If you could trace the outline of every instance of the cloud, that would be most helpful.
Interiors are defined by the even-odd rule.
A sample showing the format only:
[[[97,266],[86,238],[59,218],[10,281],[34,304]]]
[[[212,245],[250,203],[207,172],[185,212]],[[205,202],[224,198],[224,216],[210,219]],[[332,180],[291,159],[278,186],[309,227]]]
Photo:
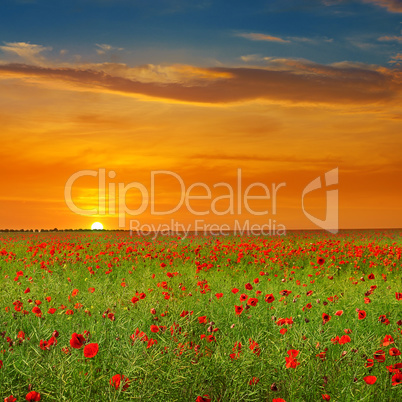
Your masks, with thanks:
[[[285,59],[271,59],[267,68],[238,68],[228,67],[202,68],[191,66],[172,66],[172,73],[176,74],[176,81],[166,81],[162,75],[158,81],[142,82],[138,80],[91,69],[42,67],[20,64],[0,65],[0,77],[16,77],[43,85],[57,85],[62,89],[71,89],[118,94],[137,97],[141,96],[190,103],[219,104],[260,100],[279,103],[340,104],[375,104],[391,102],[395,104],[401,101],[402,83],[402,72],[381,67],[349,65],[324,65],[303,60]]]
[[[50,47],[45,47],[41,45],[32,44],[24,42],[3,42],[6,46],[0,46],[0,49],[4,52],[13,54],[17,55],[25,61],[36,65],[40,65],[44,63],[45,58],[40,54],[45,51],[50,51],[53,49]]]
[[[94,44],[99,48],[95,51],[100,55],[106,54],[105,53],[113,50],[114,51],[121,51],[125,49],[123,48],[113,47],[113,46],[106,44]]]
[[[80,69],[89,70],[93,70],[106,73],[115,76],[127,78],[131,80],[147,83],[155,82],[164,83],[181,83],[184,85],[190,85],[196,82],[200,84],[213,80],[231,77],[230,73],[220,72],[188,65],[175,65],[167,66],[148,64],[131,67],[123,63],[93,63],[89,64],[84,64],[80,65]]]
[[[389,64],[395,64],[397,66],[401,66],[402,64],[402,53],[397,53],[396,55],[392,56],[390,62],[389,60]]]
[[[366,3],[370,3],[386,8],[389,12],[398,13],[402,13],[402,0],[362,0]]]
[[[264,34],[258,33],[240,33],[235,35],[241,37],[251,40],[256,41],[267,41],[281,43],[290,43],[291,41],[283,39],[282,38]]]
[[[383,36],[378,38],[378,41],[394,41],[401,42],[402,44],[402,36]]]
[[[402,13],[402,0],[360,0],[360,2],[373,4],[387,9],[387,11],[394,13]],[[322,0],[322,3],[326,5],[327,6],[331,6],[344,3],[353,2],[353,0]]]

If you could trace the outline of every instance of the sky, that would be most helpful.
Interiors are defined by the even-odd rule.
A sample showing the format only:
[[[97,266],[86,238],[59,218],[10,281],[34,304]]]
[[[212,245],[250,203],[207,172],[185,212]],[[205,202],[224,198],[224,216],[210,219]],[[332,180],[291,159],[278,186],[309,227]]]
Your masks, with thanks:
[[[196,219],[208,225],[267,224],[292,230],[321,228],[311,217],[327,222],[336,206],[338,228],[402,228],[402,0],[264,0],[246,1],[126,0],[2,0],[0,12],[0,229],[88,228],[97,220],[107,229],[138,227],[176,223],[195,226]],[[338,169],[337,183],[325,186],[325,173]],[[330,190],[337,190],[338,204],[327,205]],[[302,193],[317,178],[321,178],[321,188]]]

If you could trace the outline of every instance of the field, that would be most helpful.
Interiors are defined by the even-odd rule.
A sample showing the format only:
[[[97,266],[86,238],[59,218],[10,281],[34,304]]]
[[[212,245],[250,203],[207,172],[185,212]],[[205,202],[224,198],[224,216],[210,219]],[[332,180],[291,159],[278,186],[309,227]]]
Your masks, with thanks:
[[[7,401],[39,400],[44,401],[287,401],[402,401],[402,294],[401,271],[402,231],[379,231],[343,231],[336,235],[319,232],[292,232],[280,237],[259,237],[237,236],[181,238],[177,236],[152,238],[132,237],[126,232],[0,233],[0,397]]]

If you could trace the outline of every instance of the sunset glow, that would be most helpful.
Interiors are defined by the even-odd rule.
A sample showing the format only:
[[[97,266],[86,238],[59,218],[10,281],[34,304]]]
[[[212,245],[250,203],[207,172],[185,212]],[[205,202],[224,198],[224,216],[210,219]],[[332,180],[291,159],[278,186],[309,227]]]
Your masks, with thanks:
[[[0,118],[1,130],[0,165],[1,171],[0,228],[86,228],[97,218],[111,229],[119,228],[117,205],[114,211],[108,207],[111,187],[119,196],[119,184],[140,183],[149,189],[152,171],[171,171],[180,176],[187,188],[198,181],[211,187],[220,181],[236,187],[238,169],[242,170],[243,189],[253,183],[287,183],[278,193],[276,215],[268,201],[250,201],[256,209],[268,207],[268,216],[252,216],[244,209],[231,215],[206,214],[203,218],[207,223],[232,224],[234,219],[251,219],[258,224],[274,219],[288,229],[317,228],[301,210],[301,193],[308,183],[332,169],[339,168],[339,228],[389,228],[402,226],[402,139],[401,96],[402,92],[400,2],[381,0],[299,2],[295,0],[266,2],[212,2],[158,1],[152,6],[141,2],[96,0],[63,2],[7,0],[0,17]],[[77,179],[70,190],[76,207],[91,211],[106,199],[106,214],[79,215],[67,207],[65,199],[65,184],[79,170],[114,172],[114,177],[105,176],[105,194],[99,194],[98,178],[88,176]],[[154,199],[156,209],[170,210],[178,203],[180,188],[172,177],[160,177]],[[127,217],[125,229],[129,229],[129,218],[156,224],[176,219],[185,224],[195,220],[185,207],[165,217],[151,215],[150,206],[138,217]],[[305,208],[315,216],[325,218],[325,188],[305,197]],[[136,209],[141,202],[136,191],[130,188],[126,193],[127,208]],[[192,200],[193,209],[206,210],[211,200]],[[227,209],[226,201],[221,201],[220,208]],[[221,187],[213,197],[225,193]],[[201,187],[192,194],[203,195]]]

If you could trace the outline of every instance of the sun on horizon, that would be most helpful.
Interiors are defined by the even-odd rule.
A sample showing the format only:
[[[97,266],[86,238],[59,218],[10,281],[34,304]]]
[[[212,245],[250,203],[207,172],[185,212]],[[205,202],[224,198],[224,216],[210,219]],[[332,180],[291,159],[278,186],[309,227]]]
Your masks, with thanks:
[[[103,226],[102,223],[98,222],[96,222],[92,224],[91,229],[92,230],[103,230]]]

